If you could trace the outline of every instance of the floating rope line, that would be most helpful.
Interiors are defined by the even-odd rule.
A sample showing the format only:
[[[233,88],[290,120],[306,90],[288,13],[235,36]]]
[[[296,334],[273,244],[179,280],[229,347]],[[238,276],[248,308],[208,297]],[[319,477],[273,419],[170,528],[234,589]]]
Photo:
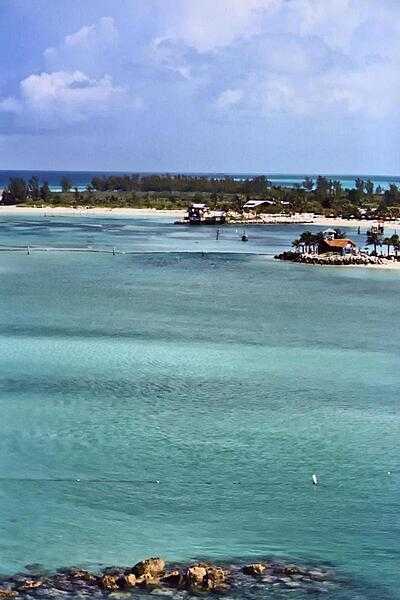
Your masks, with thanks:
[[[115,247],[109,248],[62,247],[46,247],[26,245],[22,246],[0,246],[0,252],[24,252],[30,255],[35,252],[60,252],[83,253],[94,253],[118,255],[161,255],[170,254],[183,255],[216,256],[221,255],[240,256],[244,255],[249,256],[275,256],[274,252],[244,252],[220,251],[164,250],[119,250]]]

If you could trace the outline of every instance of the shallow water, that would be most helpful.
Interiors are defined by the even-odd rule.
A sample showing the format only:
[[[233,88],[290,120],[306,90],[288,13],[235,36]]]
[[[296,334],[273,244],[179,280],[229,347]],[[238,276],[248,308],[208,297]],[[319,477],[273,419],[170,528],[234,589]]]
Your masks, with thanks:
[[[67,565],[130,564],[148,555],[160,554],[175,561],[201,557],[224,561],[272,555],[319,565],[331,564],[348,583],[328,596],[346,599],[399,598],[399,492],[398,443],[400,427],[398,408],[400,334],[398,329],[400,280],[397,272],[311,267],[272,261],[270,255],[298,234],[298,226],[251,228],[245,255],[234,228],[226,228],[217,243],[214,228],[173,227],[165,221],[57,217],[46,220],[19,217],[3,219],[0,230],[2,246],[30,244],[50,248],[118,248],[127,254],[54,252],[0,252],[0,412],[0,571],[13,572],[34,561],[49,569]],[[311,486],[311,473],[318,472],[321,486]],[[302,598],[302,592],[290,591],[292,598]]]

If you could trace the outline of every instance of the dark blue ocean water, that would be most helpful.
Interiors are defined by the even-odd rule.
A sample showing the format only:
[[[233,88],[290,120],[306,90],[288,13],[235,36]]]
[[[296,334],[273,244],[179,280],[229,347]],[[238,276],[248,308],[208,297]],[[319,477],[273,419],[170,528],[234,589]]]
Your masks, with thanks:
[[[346,583],[324,596],[333,600],[393,600],[400,597],[399,543],[400,529],[399,409],[400,277],[397,271],[308,267],[274,261],[268,255],[298,235],[298,226],[248,227],[247,255],[233,226],[225,228],[218,243],[213,228],[178,228],[163,220],[84,217],[35,217],[22,215],[2,218],[0,225],[1,246],[31,244],[49,251],[0,252],[0,572],[13,572],[32,562],[51,568],[69,565],[130,564],[145,556],[159,554],[173,561],[204,557],[219,561],[276,556],[318,565],[331,564]],[[116,246],[127,254],[66,251],[73,248],[106,250]],[[290,590],[285,597],[304,600],[303,591]],[[313,488],[310,476],[317,471],[321,485]],[[267,592],[254,588],[251,597],[264,598]]]
[[[67,176],[71,180],[72,184],[80,189],[84,189],[94,176],[105,175],[120,175],[127,172],[108,171],[104,172],[84,171],[19,171],[0,171],[0,189],[6,185],[11,177],[21,177],[27,180],[35,174],[42,182],[47,181],[54,192],[60,190],[60,181],[63,176]],[[328,178],[341,180],[343,187],[350,188],[354,187],[355,177],[360,177],[366,180],[370,178],[376,186],[380,185],[382,188],[386,188],[392,183],[400,184],[400,176],[387,176],[356,174],[327,174]],[[297,184],[301,184],[307,174],[267,174],[267,177],[276,185],[289,186],[293,186]],[[253,176],[254,174],[232,174],[228,174],[238,179]],[[214,176],[220,176],[225,174],[197,173],[197,175]],[[308,174],[316,180],[317,174]]]

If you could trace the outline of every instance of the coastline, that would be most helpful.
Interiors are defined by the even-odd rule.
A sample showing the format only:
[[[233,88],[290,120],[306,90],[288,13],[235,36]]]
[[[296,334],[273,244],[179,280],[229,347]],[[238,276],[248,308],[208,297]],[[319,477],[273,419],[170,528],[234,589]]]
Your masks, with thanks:
[[[37,207],[11,205],[9,206],[0,206],[0,215],[12,216],[19,215],[54,216],[95,216],[100,217],[115,216],[125,218],[139,218],[164,217],[174,219],[182,219],[187,211],[182,209],[175,209],[133,208],[89,207],[82,206],[77,208],[57,206]],[[248,220],[232,221],[229,225],[272,225],[276,224],[301,225],[313,225],[323,227],[350,227],[355,228],[360,227],[367,228],[378,225],[379,220],[370,220],[334,218],[313,215],[306,213],[299,213],[291,216],[277,215],[278,216],[264,214],[259,221]],[[385,227],[389,229],[400,228],[400,219],[384,223]]]
[[[142,217],[146,218],[163,216],[177,219],[182,218],[186,214],[186,210],[164,210],[149,208],[140,209],[134,208],[121,208],[99,207],[93,207],[87,208],[84,206],[78,208],[55,206],[37,207],[11,205],[9,206],[0,206],[0,214],[11,216],[20,215],[53,216],[55,215],[60,216],[98,216],[102,217],[111,216],[118,216],[127,218],[131,217],[133,218]]]

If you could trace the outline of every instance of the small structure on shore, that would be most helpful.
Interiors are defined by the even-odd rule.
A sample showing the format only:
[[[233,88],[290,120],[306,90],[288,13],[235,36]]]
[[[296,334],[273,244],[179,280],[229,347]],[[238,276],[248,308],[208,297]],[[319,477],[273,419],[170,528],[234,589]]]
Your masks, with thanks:
[[[277,259],[308,264],[321,265],[343,266],[356,265],[380,265],[389,263],[390,261],[382,257],[372,256],[365,252],[362,252],[351,239],[343,237],[343,234],[338,230],[328,230],[314,234],[309,231],[302,233],[300,237],[292,242],[296,251],[286,251],[276,256]]]
[[[262,200],[249,200],[243,205],[243,209],[244,211],[253,210],[264,205],[268,205],[271,206],[276,204],[276,202],[272,200],[266,199]]]
[[[191,224],[200,224],[204,222],[209,212],[209,209],[207,205],[203,203],[192,203],[189,207],[187,211],[187,221]]]
[[[318,254],[330,253],[341,254],[341,255],[346,254],[354,253],[358,247],[356,245],[351,239],[345,238],[341,239],[323,239],[319,242],[318,247]]]
[[[182,221],[175,222],[175,224],[204,225],[220,225],[226,223],[226,211],[222,210],[212,210],[204,203],[193,203],[187,208],[187,213]]]

